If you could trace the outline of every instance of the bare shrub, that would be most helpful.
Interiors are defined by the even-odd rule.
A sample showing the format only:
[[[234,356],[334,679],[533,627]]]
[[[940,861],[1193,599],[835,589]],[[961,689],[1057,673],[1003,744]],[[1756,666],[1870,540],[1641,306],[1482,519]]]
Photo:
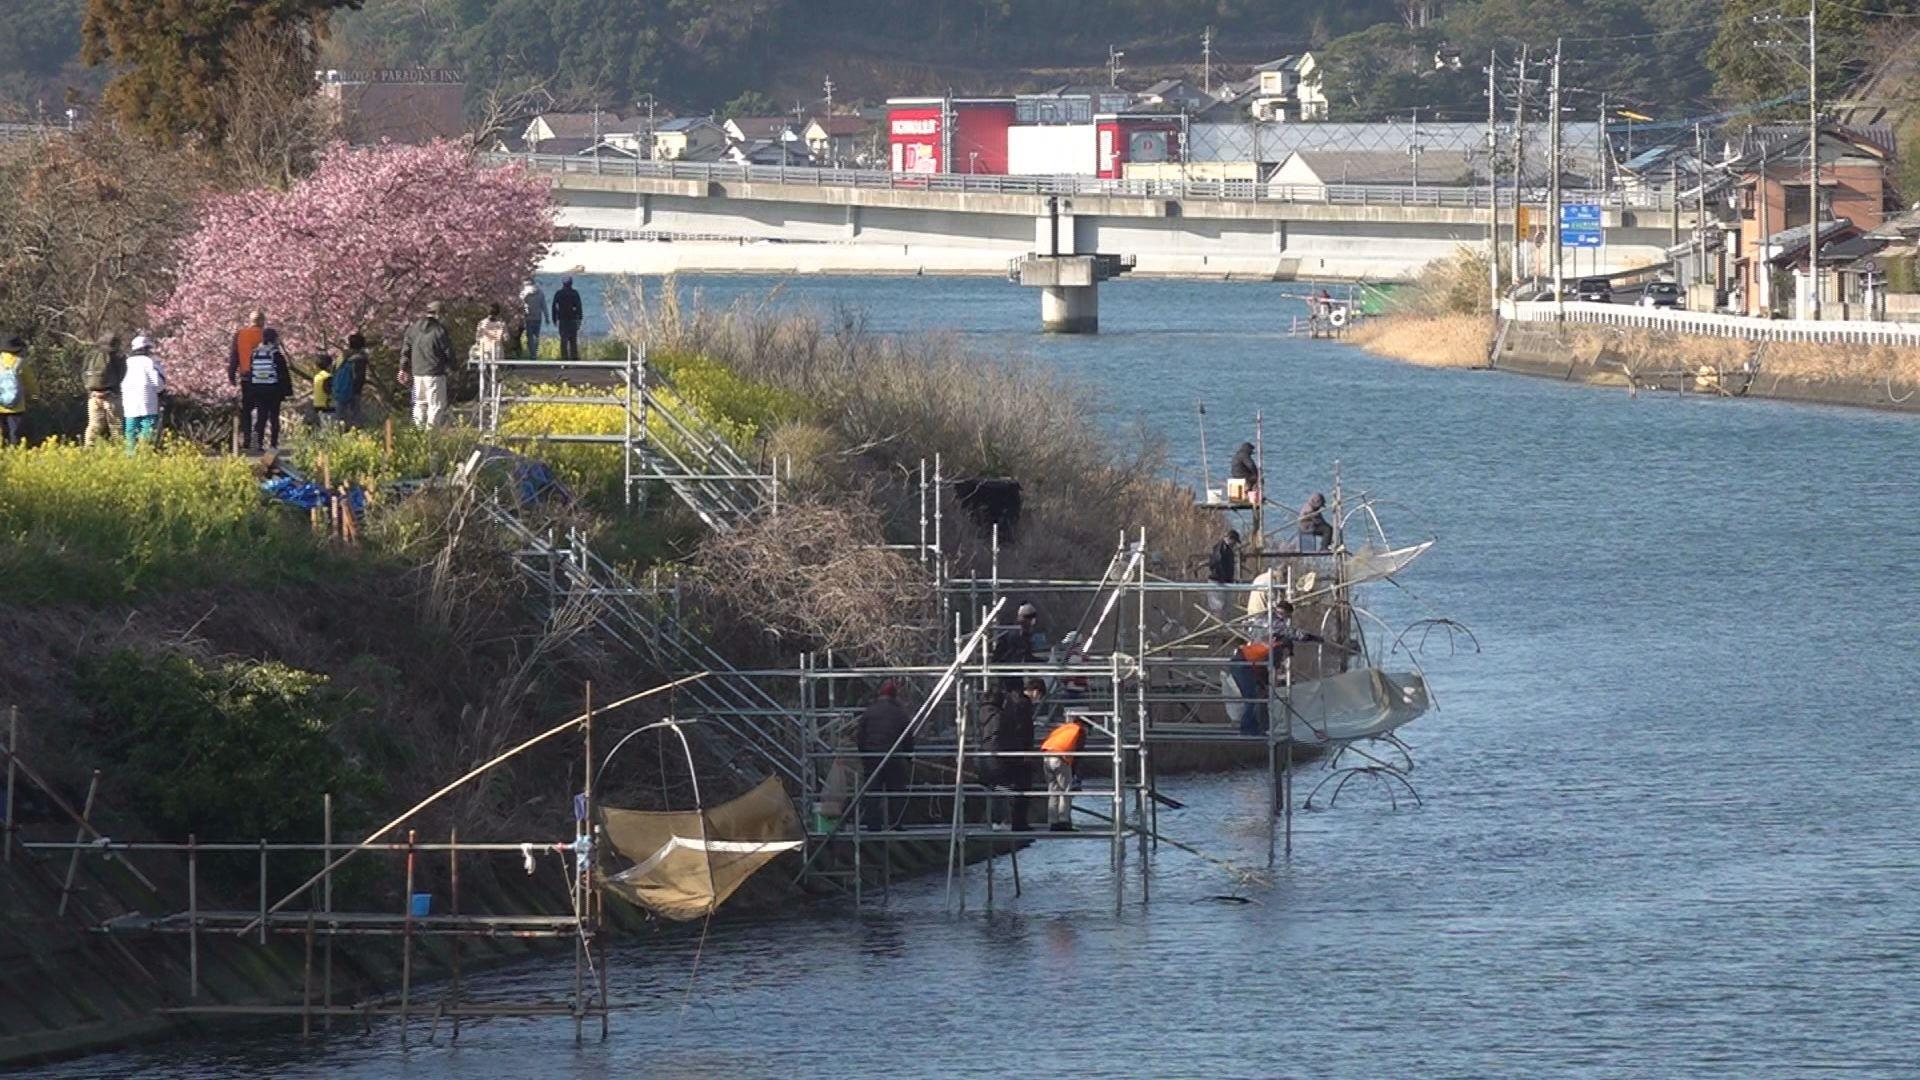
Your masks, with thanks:
[[[759,516],[730,531],[709,534],[696,554],[689,579],[702,596],[735,624],[754,627],[777,638],[782,651],[827,649],[864,663],[912,663],[925,656],[933,641],[933,581],[923,565],[886,546],[878,515],[866,507],[817,501],[783,505],[778,513]]]

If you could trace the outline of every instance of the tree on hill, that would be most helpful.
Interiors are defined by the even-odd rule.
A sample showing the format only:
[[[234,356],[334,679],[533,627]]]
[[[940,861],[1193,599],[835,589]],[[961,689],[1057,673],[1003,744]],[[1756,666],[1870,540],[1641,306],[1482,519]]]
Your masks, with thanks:
[[[442,142],[425,146],[335,147],[312,174],[285,191],[262,189],[210,198],[195,232],[182,243],[172,294],[150,311],[162,338],[172,388],[196,400],[217,400],[231,393],[224,374],[228,335],[247,309],[264,309],[291,349],[301,353],[339,346],[351,331],[392,342],[430,299],[481,303],[510,301],[533,271],[552,227],[548,181],[515,167],[486,168],[457,144]]]
[[[1806,88],[1806,21],[1809,0],[1726,0],[1718,34],[1704,58],[1715,77],[1715,92],[1732,102],[1764,101]],[[1818,8],[1819,78],[1821,95],[1830,97],[1848,88],[1865,72],[1872,56],[1875,31],[1890,24],[1883,16],[1920,13],[1920,0],[1848,0],[1844,3],[1824,3]],[[1783,42],[1778,48],[1754,48],[1755,40]]]
[[[292,31],[293,54],[279,60],[300,72],[312,71],[317,39],[325,32],[327,16],[334,11],[359,7],[364,0],[89,0],[82,25],[83,59],[90,65],[111,64],[116,71],[104,95],[105,104],[133,128],[159,141],[171,143],[193,136],[218,145],[223,139],[229,122],[225,93],[234,62],[229,45],[247,28],[268,32],[277,41],[280,31]]]

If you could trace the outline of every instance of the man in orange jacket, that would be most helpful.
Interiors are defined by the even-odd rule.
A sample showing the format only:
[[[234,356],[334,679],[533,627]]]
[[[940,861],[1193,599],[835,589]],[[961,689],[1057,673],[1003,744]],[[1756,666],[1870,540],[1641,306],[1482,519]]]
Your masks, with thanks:
[[[1041,746],[1048,790],[1048,818],[1050,831],[1073,831],[1071,819],[1075,756],[1085,745],[1085,723],[1079,716],[1070,714],[1066,720],[1050,732]]]

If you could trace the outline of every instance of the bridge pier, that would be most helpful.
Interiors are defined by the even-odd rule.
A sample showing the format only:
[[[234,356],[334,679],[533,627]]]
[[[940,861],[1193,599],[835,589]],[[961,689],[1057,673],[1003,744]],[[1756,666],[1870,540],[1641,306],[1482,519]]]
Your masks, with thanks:
[[[1135,261],[1129,256],[1101,255],[1052,255],[1030,254],[1014,260],[1008,277],[1020,285],[1042,289],[1042,329],[1049,333],[1093,334],[1098,332],[1098,285],[1131,269]]]

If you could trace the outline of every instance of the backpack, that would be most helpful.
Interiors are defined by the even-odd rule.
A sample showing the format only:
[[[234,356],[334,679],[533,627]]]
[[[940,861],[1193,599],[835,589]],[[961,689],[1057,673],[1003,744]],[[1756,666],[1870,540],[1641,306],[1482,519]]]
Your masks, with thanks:
[[[256,386],[273,386],[279,383],[279,364],[282,358],[277,347],[263,346],[252,352],[250,360],[249,380]]]
[[[13,408],[19,405],[21,394],[19,375],[19,364],[9,366],[0,366],[0,408]]]

